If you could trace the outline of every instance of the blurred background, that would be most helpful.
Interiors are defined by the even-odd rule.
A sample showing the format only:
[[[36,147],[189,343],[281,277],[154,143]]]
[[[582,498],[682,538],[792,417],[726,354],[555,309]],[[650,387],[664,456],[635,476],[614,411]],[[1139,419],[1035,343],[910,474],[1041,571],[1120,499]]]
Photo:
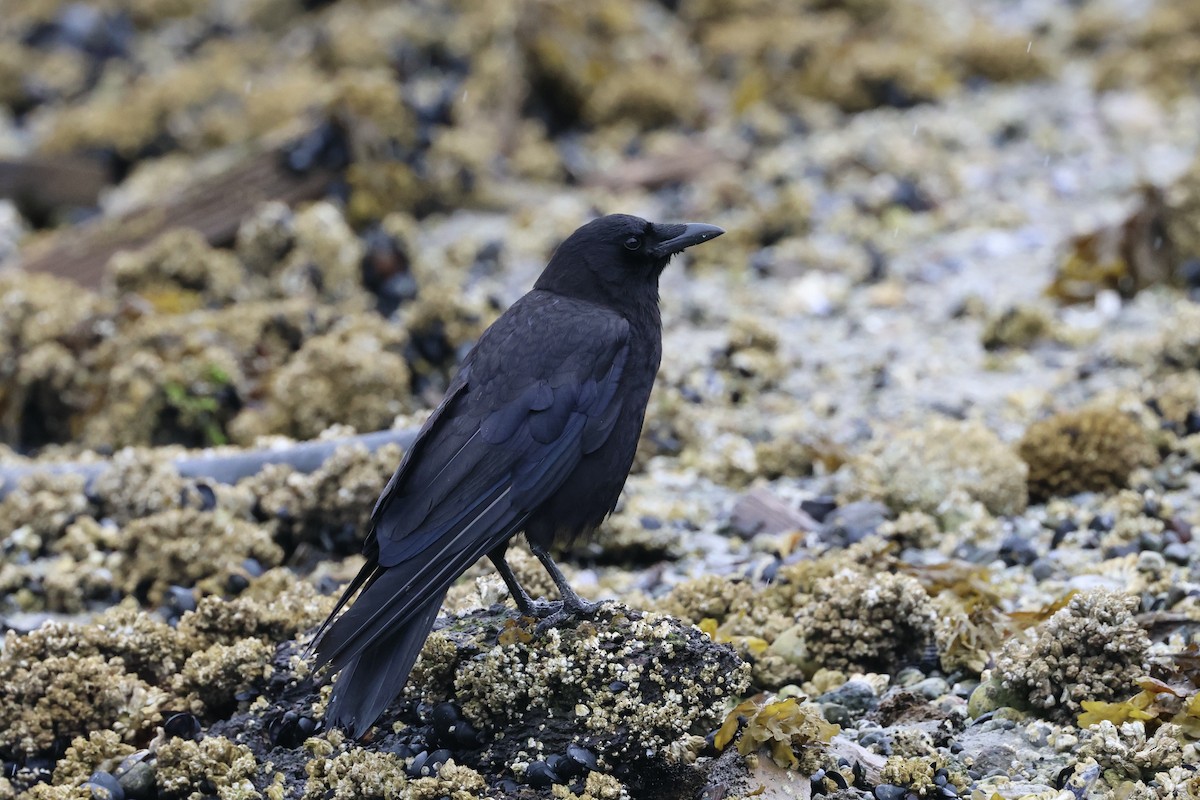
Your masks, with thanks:
[[[336,422],[368,432],[430,405],[465,345],[535,277],[557,241],[594,214],[616,212],[718,223],[731,233],[666,277],[668,319],[722,323],[738,315],[739,292],[779,295],[748,326],[779,334],[776,317],[828,313],[865,285],[886,305],[889,290],[913,277],[936,284],[981,260],[1013,277],[995,290],[1006,296],[1045,288],[1056,301],[1087,303],[1105,289],[1127,296],[1151,282],[1200,279],[1177,270],[1195,251],[1194,219],[1185,200],[1164,211],[1157,190],[1178,179],[1192,150],[1198,14],[1187,2],[1128,3],[698,0],[580,4],[531,0],[488,3],[128,0],[94,3],[4,0],[0,24],[0,261],[26,270],[3,272],[0,441],[23,454],[51,445],[108,449],[129,445],[249,443],[264,433],[310,438]],[[711,280],[731,302],[715,311],[680,287],[688,275]],[[990,281],[971,276],[946,289],[948,303],[973,293],[996,301]],[[1142,188],[1151,194],[1141,217],[1129,204]],[[1115,235],[1072,242],[1106,228]]]

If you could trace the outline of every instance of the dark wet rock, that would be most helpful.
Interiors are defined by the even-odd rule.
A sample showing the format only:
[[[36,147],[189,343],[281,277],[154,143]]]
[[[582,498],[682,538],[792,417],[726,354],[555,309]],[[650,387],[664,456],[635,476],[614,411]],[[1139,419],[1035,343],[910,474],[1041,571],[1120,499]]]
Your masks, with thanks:
[[[293,711],[288,711],[282,717],[278,717],[267,723],[267,731],[273,744],[280,747],[293,748],[300,746],[307,738],[315,733],[318,727],[318,723],[310,717]]]
[[[908,687],[910,691],[912,691],[930,700],[936,700],[947,694],[950,690],[948,683],[944,679],[937,677],[930,677],[915,683]]]
[[[577,766],[580,770],[593,771],[598,768],[598,764],[595,754],[586,748],[572,744],[567,747],[566,752],[566,757]]]
[[[156,776],[153,762],[153,758],[147,750],[142,750],[124,760],[115,772],[117,778],[125,793],[127,800],[152,800],[156,795],[157,789],[155,781]]]
[[[1168,560],[1176,564],[1183,565],[1187,565],[1193,556],[1193,548],[1186,544],[1180,542],[1176,542],[1167,545],[1163,550],[1163,556]]]
[[[864,681],[858,680],[850,680],[839,687],[814,699],[814,703],[835,704],[844,708],[851,718],[857,718],[875,709],[879,703],[879,699],[872,687]]]
[[[823,523],[830,513],[837,509],[837,503],[835,498],[828,496],[824,496],[813,499],[800,501],[800,509],[808,514],[819,523]]]
[[[107,772],[97,771],[81,786],[90,791],[93,800],[125,800],[126,796],[125,790],[116,777]]]
[[[1035,562],[1039,555],[1037,545],[1023,534],[1013,532],[1000,543],[999,556],[1008,566],[1029,566]]]
[[[199,737],[202,730],[201,722],[195,715],[188,712],[180,712],[167,717],[163,725],[164,733],[169,737],[174,737],[191,740],[195,740]]]
[[[532,786],[540,788],[545,788],[557,783],[561,783],[562,779],[551,767],[547,762],[541,761],[534,761],[529,764],[525,773],[525,780]]]
[[[875,728],[864,732],[859,738],[859,744],[885,756],[892,754],[892,745],[891,738],[886,732],[881,729]]]
[[[865,501],[851,503],[836,509],[826,516],[819,531],[822,541],[843,547],[859,542],[876,531],[890,516],[889,508],[881,503]]]

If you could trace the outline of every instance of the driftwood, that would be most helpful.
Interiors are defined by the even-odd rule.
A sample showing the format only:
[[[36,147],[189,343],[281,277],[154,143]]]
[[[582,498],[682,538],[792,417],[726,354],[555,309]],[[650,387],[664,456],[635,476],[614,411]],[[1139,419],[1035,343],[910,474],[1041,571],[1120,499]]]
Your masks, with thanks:
[[[334,174],[332,170],[319,165],[302,174],[285,167],[283,153],[286,146],[280,146],[248,157],[226,171],[148,205],[115,217],[94,220],[58,233],[45,241],[29,247],[22,257],[21,266],[28,271],[44,271],[69,279],[90,288],[99,286],[105,264],[117,250],[139,248],[169,229],[183,226],[197,230],[213,245],[225,245],[232,241],[240,222],[265,200],[278,200],[291,204],[317,197],[324,193]]]
[[[764,487],[757,487],[738,497],[733,506],[731,524],[734,529],[744,536],[767,535],[796,531],[816,531],[821,526],[809,514],[793,506]]]
[[[50,157],[32,156],[18,160],[0,159],[0,197],[11,198],[40,210],[69,206],[94,206],[101,191],[109,182],[111,177],[108,169],[95,159],[79,156]]]
[[[257,473],[267,464],[285,463],[301,473],[313,472],[340,447],[348,445],[359,445],[372,452],[393,442],[407,449],[418,434],[416,429],[382,431],[338,439],[303,442],[277,448],[269,448],[239,452],[216,452],[200,455],[189,455],[176,459],[173,463],[180,475],[186,478],[211,480],[218,483],[232,484],[243,478]],[[79,462],[41,463],[34,462],[27,465],[0,468],[0,500],[15,489],[22,478],[33,475],[79,475],[89,482],[110,466],[105,462],[83,463]]]

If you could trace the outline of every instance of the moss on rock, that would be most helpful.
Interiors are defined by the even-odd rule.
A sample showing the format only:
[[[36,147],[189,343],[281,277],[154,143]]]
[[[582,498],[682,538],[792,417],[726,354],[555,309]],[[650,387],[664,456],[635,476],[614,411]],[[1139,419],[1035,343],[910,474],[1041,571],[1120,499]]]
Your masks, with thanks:
[[[1062,412],[1030,425],[1017,447],[1019,455],[1029,466],[1028,481],[1030,495],[1037,500],[1089,491],[1112,491],[1126,486],[1132,471],[1139,467],[1152,466],[1158,459],[1145,428],[1119,408],[1101,405],[1078,410]]]

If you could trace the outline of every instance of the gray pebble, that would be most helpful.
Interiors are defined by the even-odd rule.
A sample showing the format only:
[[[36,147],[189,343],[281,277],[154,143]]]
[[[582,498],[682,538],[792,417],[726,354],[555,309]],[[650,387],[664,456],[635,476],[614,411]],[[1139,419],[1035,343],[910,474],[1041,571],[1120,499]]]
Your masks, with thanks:
[[[1181,542],[1175,542],[1167,545],[1163,550],[1162,554],[1167,560],[1180,565],[1185,565],[1189,563],[1192,555],[1192,548]]]
[[[929,700],[936,700],[947,694],[950,691],[948,682],[941,678],[935,677],[930,677],[912,684],[908,688],[912,691],[917,693]]]

